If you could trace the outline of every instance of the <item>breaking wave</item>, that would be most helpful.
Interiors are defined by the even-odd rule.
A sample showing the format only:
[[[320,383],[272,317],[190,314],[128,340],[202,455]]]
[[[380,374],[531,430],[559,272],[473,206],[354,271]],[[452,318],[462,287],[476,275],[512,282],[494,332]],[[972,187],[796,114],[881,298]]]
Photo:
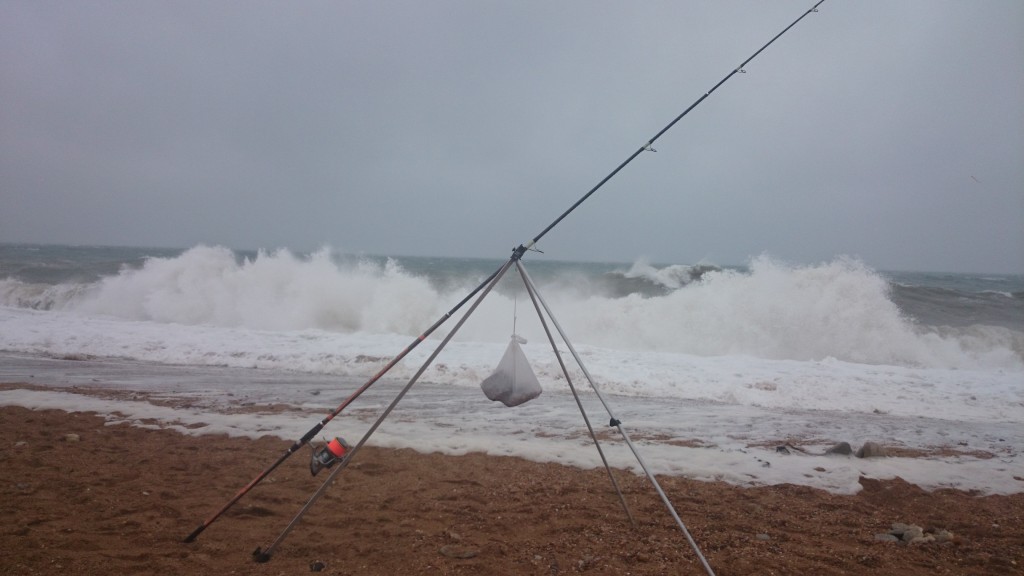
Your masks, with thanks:
[[[753,260],[745,272],[711,267],[671,266],[659,269],[639,262],[619,279],[645,283],[645,288],[610,294],[605,290],[580,290],[579,282],[608,283],[597,275],[574,275],[572,284],[547,275],[538,287],[575,343],[623,350],[715,356],[739,355],[798,361],[833,359],[866,364],[946,368],[1023,369],[1024,333],[1011,327],[971,324],[938,328],[923,325],[906,315],[893,301],[893,287],[883,276],[856,260],[842,258],[814,266],[792,266],[764,257]],[[95,282],[51,285],[29,284],[13,279],[0,280],[0,304],[136,321],[277,331],[309,330],[417,336],[444,314],[484,277],[462,270],[442,284],[410,271],[394,260],[339,258],[326,248],[302,257],[283,250],[241,257],[227,248],[198,246],[176,256],[149,258],[140,267],[128,268]],[[458,335],[460,341],[504,342],[513,329],[530,340],[545,338],[528,299],[519,291],[506,289],[490,295]]]
[[[646,296],[657,296],[664,295],[701,279],[705,273],[722,270],[718,267],[706,264],[701,264],[693,266],[681,265],[671,265],[660,268],[642,260],[634,263],[628,271],[616,271],[606,274],[608,280],[611,287],[610,294],[621,297],[636,293]]]

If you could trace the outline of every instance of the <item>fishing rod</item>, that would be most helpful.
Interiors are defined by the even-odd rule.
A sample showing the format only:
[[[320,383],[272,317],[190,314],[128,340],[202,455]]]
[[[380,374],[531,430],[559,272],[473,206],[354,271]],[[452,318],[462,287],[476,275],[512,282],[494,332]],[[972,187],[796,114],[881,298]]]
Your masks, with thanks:
[[[817,11],[817,8],[826,0],[820,0],[739,65],[670,122],[620,164],[529,242],[525,248],[521,245],[518,249],[520,256],[533,246],[545,235],[566,217],[643,152],[648,151],[655,151],[652,145],[665,133],[733,76],[738,73],[745,73],[744,67],[779,38],[809,14]]]
[[[489,284],[499,273],[500,269],[493,273],[405,348],[377,373],[342,402],[337,408],[322,419],[293,444],[274,462],[243,487],[223,506],[184,538],[183,543],[191,543],[207,528],[294,453],[310,442],[314,436],[364,392],[382,377],[440,326],[452,316],[466,303]],[[315,475],[319,469],[317,459],[322,453],[314,452],[314,459],[311,463],[311,472]],[[332,458],[328,456],[319,462],[320,466],[330,465]]]
[[[644,151],[654,151],[652,144],[722,85],[736,74],[745,72],[744,67],[810,13],[817,12],[817,8],[826,0],[820,0],[755,52],[671,121],[599,182],[531,240],[515,248],[510,258],[430,329],[431,332],[476,294],[486,287],[487,289],[474,304],[451,333],[447,336],[375,423],[371,429],[361,440],[358,447],[363,445],[394,407],[408,391],[462,324],[487,294],[490,288],[511,265],[518,262],[544,236]],[[273,552],[331,484],[336,476],[344,470],[356,451],[348,450],[341,459],[341,465],[330,474],[303,507],[292,519],[281,534],[265,549],[257,548],[253,555],[256,562],[265,562],[269,560]],[[698,549],[698,554],[709,573],[713,573]],[[425,338],[429,331],[412,344],[417,344]],[[693,542],[684,526],[683,531]],[[401,359],[404,352],[391,363]]]
[[[485,288],[470,307],[401,390],[365,433],[355,447],[346,451],[337,468],[333,470],[273,542],[265,548],[259,547],[252,553],[253,559],[260,564],[270,560],[273,552],[331,485],[337,475],[340,474],[413,386],[478,307],[515,261],[511,257],[492,275]]]

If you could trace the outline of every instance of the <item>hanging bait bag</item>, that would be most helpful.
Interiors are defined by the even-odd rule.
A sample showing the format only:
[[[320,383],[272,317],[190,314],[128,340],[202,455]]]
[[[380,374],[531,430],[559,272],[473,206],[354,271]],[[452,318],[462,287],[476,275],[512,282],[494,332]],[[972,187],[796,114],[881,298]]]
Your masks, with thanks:
[[[537,397],[542,393],[542,389],[520,345],[527,341],[514,333],[509,344],[495,371],[481,383],[481,387],[487,398],[493,401],[499,401],[510,407],[522,404]]]

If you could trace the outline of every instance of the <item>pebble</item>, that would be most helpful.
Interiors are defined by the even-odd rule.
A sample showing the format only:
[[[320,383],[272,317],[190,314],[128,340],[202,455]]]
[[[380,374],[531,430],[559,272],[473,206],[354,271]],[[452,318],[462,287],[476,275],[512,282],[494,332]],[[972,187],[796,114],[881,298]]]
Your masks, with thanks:
[[[930,534],[925,534],[925,535],[912,538],[908,543],[911,545],[918,545],[930,543],[935,541],[935,538]]]
[[[67,434],[66,434],[64,438],[66,442],[79,442],[81,438],[78,434],[71,433]]]
[[[861,458],[886,457],[887,455],[885,449],[880,444],[868,441],[856,452],[856,457]]]
[[[902,541],[906,542],[910,542],[918,538],[920,538],[924,536],[923,529],[920,527],[915,525],[911,525],[902,532],[900,536]]]
[[[913,524],[897,523],[893,523],[890,532],[886,534],[875,534],[875,540],[882,541],[901,542],[913,545],[920,545],[934,543],[942,543],[954,541],[955,535],[950,531],[943,529],[937,529],[929,528],[927,532],[919,526]]]
[[[755,538],[759,541],[768,541],[771,539],[769,535],[765,533],[760,533],[755,536]]]
[[[585,570],[595,562],[596,557],[588,554],[584,556],[577,564],[578,569],[581,571]]]
[[[840,442],[825,451],[826,455],[849,455],[854,454],[851,445],[847,442]]]

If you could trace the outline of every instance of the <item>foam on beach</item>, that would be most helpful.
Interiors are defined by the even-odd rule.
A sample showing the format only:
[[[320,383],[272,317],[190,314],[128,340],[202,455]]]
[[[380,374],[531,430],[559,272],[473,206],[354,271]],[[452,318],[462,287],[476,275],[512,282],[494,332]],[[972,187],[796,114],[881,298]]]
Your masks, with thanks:
[[[1017,450],[1024,438],[1016,423],[949,422],[921,417],[776,409],[733,404],[612,396],[613,407],[654,472],[752,486],[786,483],[811,486],[841,494],[860,490],[859,478],[900,478],[929,489],[947,488],[996,494],[1024,491],[1024,468]],[[189,435],[220,434],[253,438],[269,435],[292,441],[300,437],[356,387],[353,382],[331,390],[329,381],[310,381],[299,375],[280,374],[273,390],[253,382],[227,397],[210,384],[240,383],[249,370],[213,369],[200,378],[192,368],[174,378],[173,369],[159,366],[151,376],[139,365],[105,367],[103,362],[62,361],[73,366],[78,389],[0,389],[0,404],[42,409],[95,412],[114,422],[129,422],[136,426],[168,428]],[[552,391],[523,406],[511,410],[487,401],[478,389],[444,387],[424,382],[411,392],[369,442],[373,445],[455,455],[476,452],[591,468],[602,465],[570,395]],[[353,442],[362,436],[400,387],[400,381],[380,382],[322,432],[324,436],[341,435]],[[821,455],[831,444],[843,440],[858,443],[869,439],[921,452],[915,457],[863,458]],[[601,443],[612,466],[638,471],[636,460],[614,433]],[[592,395],[584,395],[586,410],[599,427],[604,417]],[[111,388],[142,393],[112,395],[101,392]],[[52,377],[61,361],[44,360]],[[776,451],[789,442],[799,443],[799,449]],[[105,374],[102,384],[89,374]],[[45,375],[37,362],[32,371]],[[934,451],[943,445],[954,450]]]

